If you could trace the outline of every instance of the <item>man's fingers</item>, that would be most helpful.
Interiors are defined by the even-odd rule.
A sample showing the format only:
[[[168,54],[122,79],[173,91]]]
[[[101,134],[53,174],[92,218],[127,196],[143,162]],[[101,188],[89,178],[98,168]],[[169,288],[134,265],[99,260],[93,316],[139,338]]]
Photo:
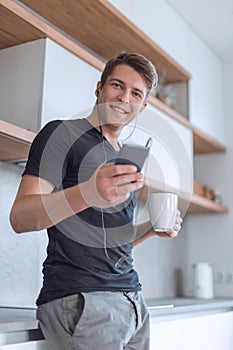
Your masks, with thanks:
[[[137,173],[137,168],[135,167],[137,166],[124,164],[124,165],[119,164],[117,165],[113,163],[107,163],[100,166],[101,173],[102,172],[103,172],[105,176],[110,177],[118,176],[126,174]]]
[[[116,190],[119,195],[124,195],[124,194],[129,192],[129,193],[137,190],[143,187],[144,186],[144,182],[139,180],[138,181],[132,182],[128,182],[128,183],[117,186],[117,188]]]

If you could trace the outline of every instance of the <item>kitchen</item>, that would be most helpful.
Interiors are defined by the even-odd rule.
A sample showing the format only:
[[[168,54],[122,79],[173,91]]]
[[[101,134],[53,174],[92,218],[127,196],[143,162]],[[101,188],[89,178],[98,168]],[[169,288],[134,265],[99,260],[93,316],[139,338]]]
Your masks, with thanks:
[[[194,163],[194,171],[196,180],[220,192],[224,206],[229,209],[227,214],[211,213],[185,216],[183,228],[178,238],[174,240],[165,240],[157,239],[148,241],[135,250],[136,267],[139,272],[143,285],[143,291],[146,299],[159,298],[166,298],[170,299],[179,295],[192,296],[192,264],[201,261],[207,261],[211,263],[214,273],[214,291],[216,297],[222,297],[231,298],[233,293],[231,245],[231,209],[232,201],[231,190],[232,167],[228,165],[232,160],[232,151],[233,147],[230,134],[232,124],[230,116],[233,109],[231,94],[231,76],[233,79],[233,66],[232,59],[225,62],[214,53],[197,34],[182,18],[167,1],[162,0],[154,2],[148,0],[142,7],[132,1],[110,1],[117,8],[142,30],[157,44],[191,73],[192,78],[189,84],[189,119],[194,125],[226,147],[227,151],[195,156]],[[17,236],[13,233],[8,220],[9,212],[21,175],[23,168],[9,162],[2,162],[0,167],[1,195],[1,230],[2,234],[1,255],[1,284],[0,293],[2,306],[33,306],[41,284],[41,265],[44,258],[47,239],[44,232]],[[43,95],[47,98],[52,96],[51,88],[54,84],[53,77],[52,64],[49,60],[53,58],[53,49],[56,54],[64,55],[64,51],[52,42],[46,43],[47,57],[46,65],[43,69],[43,57],[45,49],[45,44],[43,40],[36,45],[34,54],[37,58],[39,67],[37,73],[38,87],[32,97],[28,88],[26,95],[33,119],[22,107],[22,115],[14,121],[12,116],[6,118],[6,111],[0,118],[19,126],[20,122],[28,124],[20,125],[34,131],[53,113],[56,117],[77,112],[77,110],[62,110],[63,105],[50,106],[47,101],[43,101],[43,111],[40,104],[42,97],[41,84],[44,84]],[[85,74],[90,74],[90,79],[87,79],[86,87],[88,92],[92,91],[94,82],[98,80],[99,74],[98,69],[91,67]],[[94,103],[94,92],[92,97],[89,93],[79,103],[79,107],[82,111]],[[176,277],[179,272],[182,276],[182,287],[177,281]],[[47,83],[40,80],[45,68],[46,74]],[[80,61],[80,71],[85,70],[86,66]],[[60,82],[67,78],[60,73]],[[38,121],[40,112],[44,121]],[[176,322],[174,326],[180,329],[181,325]],[[82,84],[74,87],[80,91]],[[165,22],[168,28],[162,30]],[[14,105],[11,100],[11,109]],[[23,121],[23,113],[26,117]],[[186,129],[188,135],[190,139],[190,134]]]

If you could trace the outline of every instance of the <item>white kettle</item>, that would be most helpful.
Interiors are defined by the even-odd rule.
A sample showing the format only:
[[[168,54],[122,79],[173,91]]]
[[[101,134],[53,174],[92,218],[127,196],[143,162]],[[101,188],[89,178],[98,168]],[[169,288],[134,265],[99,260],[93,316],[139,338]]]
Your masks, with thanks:
[[[193,265],[193,296],[196,298],[206,299],[210,299],[213,298],[213,272],[210,263],[206,262],[199,262]]]

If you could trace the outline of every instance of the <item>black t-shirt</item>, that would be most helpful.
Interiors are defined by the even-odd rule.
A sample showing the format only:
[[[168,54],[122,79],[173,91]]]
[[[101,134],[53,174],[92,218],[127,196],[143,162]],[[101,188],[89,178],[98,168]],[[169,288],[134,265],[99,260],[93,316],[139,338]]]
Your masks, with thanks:
[[[43,286],[37,301],[38,305],[63,297],[80,292],[101,291],[133,291],[141,289],[137,272],[133,269],[132,248],[132,242],[135,238],[132,221],[134,208],[136,201],[136,196],[134,192],[128,201],[118,206],[102,210],[98,208],[91,207],[60,222],[47,230],[49,239],[47,250],[47,257],[43,265]],[[54,121],[47,124],[38,134],[32,144],[27,164],[23,175],[27,174],[34,175],[52,182],[55,186],[54,192],[70,187],[87,180],[101,163],[113,160],[116,156],[116,152],[109,142],[85,119],[78,119],[67,121]]]

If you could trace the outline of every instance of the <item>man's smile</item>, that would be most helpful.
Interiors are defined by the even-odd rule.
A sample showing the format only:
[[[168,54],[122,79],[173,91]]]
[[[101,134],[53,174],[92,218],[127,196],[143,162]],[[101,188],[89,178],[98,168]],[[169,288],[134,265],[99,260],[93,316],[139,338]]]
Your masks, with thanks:
[[[121,107],[110,104],[110,106],[113,110],[122,114],[127,114],[128,116],[129,112],[122,108]]]

